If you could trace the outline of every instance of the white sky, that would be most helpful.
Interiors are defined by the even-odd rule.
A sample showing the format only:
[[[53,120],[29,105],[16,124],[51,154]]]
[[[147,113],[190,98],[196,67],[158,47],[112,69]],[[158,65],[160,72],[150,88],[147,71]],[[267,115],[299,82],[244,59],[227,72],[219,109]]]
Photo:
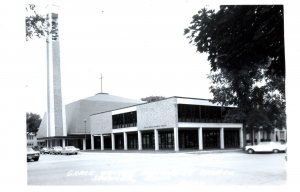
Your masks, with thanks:
[[[96,1],[88,1],[56,1],[51,1],[59,6],[59,26],[61,58],[62,93],[65,104],[99,93],[101,89],[100,74],[103,73],[103,91],[110,94],[135,99],[139,99],[147,96],[156,95],[168,97],[173,96],[180,96],[202,98],[212,98],[209,88],[210,82],[207,78],[210,68],[206,55],[196,52],[196,46],[189,44],[189,40],[183,35],[184,29],[188,27],[194,14],[206,5],[198,1],[183,0],[175,1],[156,1],[144,0],[126,1],[116,0]],[[46,44],[44,39],[37,39],[26,42],[26,64],[29,68],[25,82],[27,96],[26,111],[42,114],[46,109]],[[38,3],[39,8],[45,8],[46,2]],[[219,7],[210,5],[209,7]]]

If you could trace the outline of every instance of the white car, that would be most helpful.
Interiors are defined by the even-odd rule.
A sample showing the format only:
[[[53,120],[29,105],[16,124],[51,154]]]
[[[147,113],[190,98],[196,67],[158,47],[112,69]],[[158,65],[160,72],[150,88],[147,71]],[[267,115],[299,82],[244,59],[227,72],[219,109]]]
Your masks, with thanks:
[[[67,146],[63,148],[61,152],[61,154],[68,154],[66,155],[72,154],[76,154],[77,156],[79,149],[74,147],[75,146]]]
[[[49,153],[50,154],[61,154],[62,148],[63,147],[57,146],[50,148]]]
[[[286,151],[286,144],[283,144],[279,142],[261,142],[257,145],[250,145],[245,147],[245,151],[250,154],[252,154],[256,152],[271,152],[276,153]]]

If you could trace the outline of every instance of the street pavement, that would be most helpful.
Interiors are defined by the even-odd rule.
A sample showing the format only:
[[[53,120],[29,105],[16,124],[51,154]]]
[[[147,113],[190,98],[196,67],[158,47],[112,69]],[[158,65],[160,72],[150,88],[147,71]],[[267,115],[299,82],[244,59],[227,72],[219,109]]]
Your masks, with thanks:
[[[187,152],[173,153],[160,153],[150,152],[146,153],[132,152],[102,152],[81,152],[77,155],[41,155],[40,160],[36,162],[27,162],[27,179],[28,185],[138,185],[165,185],[182,184],[205,185],[209,186],[216,185],[252,185],[261,185],[265,186],[272,185],[282,185],[286,184],[286,162],[284,157],[285,153],[271,154],[267,153],[261,154],[247,154],[243,152],[209,153],[191,153]]]

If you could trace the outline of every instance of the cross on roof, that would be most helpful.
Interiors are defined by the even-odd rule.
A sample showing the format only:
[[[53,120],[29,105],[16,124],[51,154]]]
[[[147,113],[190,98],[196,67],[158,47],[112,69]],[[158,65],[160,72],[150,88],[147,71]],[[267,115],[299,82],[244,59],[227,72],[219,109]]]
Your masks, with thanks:
[[[101,74],[101,78],[100,76],[101,84],[101,93],[103,93],[102,90],[102,79],[105,77],[102,76],[102,72]]]

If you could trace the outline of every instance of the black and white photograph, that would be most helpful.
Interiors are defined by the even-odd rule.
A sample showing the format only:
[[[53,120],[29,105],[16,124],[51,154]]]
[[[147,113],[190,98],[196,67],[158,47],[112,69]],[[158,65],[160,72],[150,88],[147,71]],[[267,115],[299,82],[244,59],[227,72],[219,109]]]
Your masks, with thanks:
[[[254,186],[256,190],[287,190],[289,184],[295,183],[293,178],[299,175],[299,169],[291,166],[296,162],[293,154],[298,144],[290,135],[295,135],[292,130],[299,128],[290,120],[298,116],[288,107],[299,94],[288,91],[298,86],[290,82],[297,80],[289,71],[296,71],[289,63],[296,62],[287,57],[292,53],[286,42],[292,40],[287,35],[291,20],[287,19],[289,5],[282,1],[255,1],[244,4],[228,1],[166,0],[46,0],[27,1],[23,2],[23,31],[24,43],[22,57],[22,79],[18,80],[21,87],[24,111],[19,112],[23,117],[21,134],[24,139],[15,149],[5,146],[16,153],[21,152],[24,179],[21,183],[29,191],[48,190],[56,186],[60,190],[71,188],[76,191],[91,187],[96,191],[143,190],[175,190],[182,191],[192,186],[197,190],[208,187],[247,189]]]

